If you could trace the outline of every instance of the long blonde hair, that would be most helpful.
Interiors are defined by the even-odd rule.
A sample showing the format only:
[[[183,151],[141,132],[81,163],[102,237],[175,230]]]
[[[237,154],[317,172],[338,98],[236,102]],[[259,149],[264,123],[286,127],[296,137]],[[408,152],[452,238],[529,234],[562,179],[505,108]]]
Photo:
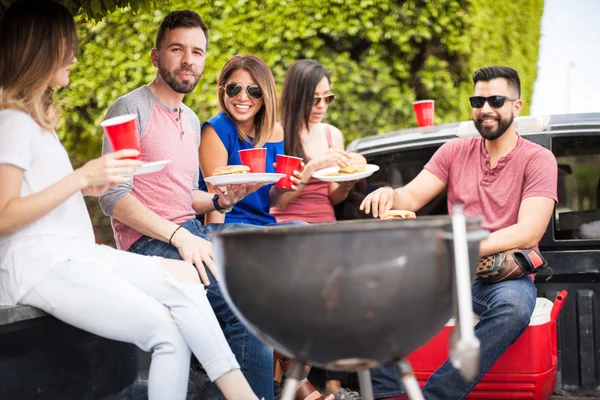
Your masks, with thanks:
[[[51,81],[57,70],[71,62],[78,44],[73,17],[65,7],[51,0],[19,0],[8,8],[0,25],[0,109],[16,109],[27,113],[44,129],[54,131],[61,113],[59,107],[53,103],[53,89],[49,87]]]
[[[224,87],[232,73],[237,70],[242,69],[250,73],[260,88],[262,92],[263,105],[254,117],[254,147],[259,148],[263,146],[269,139],[272,135],[275,129],[277,118],[277,93],[274,78],[271,70],[263,60],[256,56],[245,54],[243,55],[236,55],[227,61],[222,70],[218,79],[217,94],[221,109],[233,120],[226,107],[224,97]],[[238,136],[242,141],[250,142],[250,139],[246,133],[238,129]]]

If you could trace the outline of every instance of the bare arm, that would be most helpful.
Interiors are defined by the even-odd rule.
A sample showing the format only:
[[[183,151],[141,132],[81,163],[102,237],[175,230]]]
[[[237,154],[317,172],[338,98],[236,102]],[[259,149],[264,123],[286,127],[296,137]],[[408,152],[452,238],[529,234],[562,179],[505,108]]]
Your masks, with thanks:
[[[353,181],[342,182],[338,183],[332,182],[329,187],[329,197],[332,204],[336,205],[342,202],[347,198],[349,193],[352,188],[359,180],[355,180]]]
[[[284,209],[291,203],[298,198],[304,189],[305,186],[314,172],[314,166],[309,163],[300,171],[294,171],[294,175],[289,178],[293,182],[291,190],[277,187],[275,184],[269,189],[269,200],[271,205],[276,205],[281,208]]]
[[[111,217],[115,218],[136,231],[142,234],[168,243],[170,238],[178,225],[160,216],[151,210],[131,194],[127,194],[118,201],[114,207]]]
[[[202,131],[202,138],[199,149],[199,160],[200,166],[203,176],[211,176],[215,168],[222,166],[226,166],[228,163],[228,152],[213,127],[207,124],[204,127]],[[212,211],[205,214],[205,224],[214,223],[223,223],[225,219],[225,215],[215,211],[214,212],[214,206]],[[207,188],[210,193],[216,193],[216,191],[211,184],[207,183]]]
[[[423,169],[411,182],[404,186],[395,190],[390,187],[380,188],[366,196],[359,208],[368,214],[372,211],[373,217],[377,217],[381,214],[391,209],[398,209],[416,211],[420,209],[446,188],[446,184],[430,171]]]
[[[224,191],[217,187],[213,187],[213,189],[219,196],[218,203],[223,210],[231,207],[242,199],[248,194],[252,192],[258,188],[262,187],[262,184],[252,185],[242,184],[244,185],[227,185]],[[204,214],[215,211],[215,207],[213,201],[214,194],[200,190],[193,190],[193,202],[192,206],[196,213],[197,214]]]
[[[401,188],[396,189],[394,198],[393,209],[404,209],[412,211],[416,211],[420,209],[438,195],[446,188],[446,184],[435,175],[424,168],[410,183]]]
[[[212,200],[214,195],[210,193],[200,190],[193,190],[193,199],[192,208],[195,210],[196,214],[204,214],[215,210]]]
[[[275,185],[272,185],[269,191],[269,202],[271,206],[276,205],[281,208],[285,208],[300,195],[305,185],[313,174],[311,172],[306,170],[306,166],[302,161],[301,171],[294,171],[294,173],[289,179],[293,182],[291,189],[280,188]],[[280,123],[276,123],[275,130],[273,136],[273,140],[283,140],[284,136],[284,132]],[[300,182],[305,182],[304,184]]]
[[[132,166],[139,165],[140,161],[128,160],[118,160],[119,157],[135,156],[139,152],[132,150],[125,150],[117,153],[112,153],[100,158],[91,161],[54,184],[39,192],[22,198],[20,193],[24,175],[24,170],[11,164],[0,164],[0,234],[4,235],[12,233],[20,228],[41,218],[53,210],[77,192],[84,191],[89,188],[101,185],[107,187],[111,184],[126,183],[130,178],[115,175],[135,172]]]
[[[336,205],[342,202],[347,198],[349,193],[352,188],[358,181],[349,181],[345,182],[339,182],[341,183],[332,182],[329,186],[329,194],[330,200],[333,205]],[[344,149],[344,140],[342,132],[337,128],[332,126],[330,131],[332,136],[333,147],[337,149]]]
[[[350,159],[345,151],[337,149],[330,149],[325,154],[320,157],[312,159],[302,170],[290,178],[294,184],[292,186],[292,190],[285,190],[273,186],[270,191],[270,198],[271,204],[276,204],[281,208],[285,208],[292,202],[298,198],[302,192],[305,186],[311,178],[315,171],[330,163],[336,163],[341,166],[346,165],[350,162]],[[334,183],[336,190],[339,185]]]
[[[190,232],[176,224],[160,216],[152,211],[131,194],[127,194],[118,201],[114,207],[112,217],[117,219],[143,235],[157,239],[167,243],[171,240],[171,244],[177,248],[183,260],[188,262],[194,264],[204,284],[208,286],[210,281],[203,266],[203,262],[210,269],[216,278],[217,271],[212,248],[212,244],[204,239],[194,235]]]
[[[0,180],[1,184],[0,195],[0,235],[6,235],[12,233],[20,228],[41,218],[57,207],[75,193],[83,189],[84,185],[83,181],[76,174],[71,174],[44,190],[26,197],[20,197],[20,191],[23,179],[24,171],[18,167],[7,164],[0,164]]]
[[[329,149],[321,156],[313,158],[296,177],[290,178],[295,184],[291,191],[285,191],[275,188],[270,190],[270,196],[271,204],[276,204],[281,208],[285,208],[292,202],[299,197],[304,188],[305,184],[310,180],[315,171],[328,164],[335,163],[343,167],[352,161],[343,149],[343,137],[340,130],[331,126],[333,147]],[[339,189],[340,185],[337,183],[331,183],[329,189],[330,199],[334,205],[344,200],[347,196],[350,189],[345,187],[348,185],[342,185],[342,189]]]
[[[506,250],[530,248],[537,246],[543,235],[546,230],[554,209],[554,200],[547,197],[530,197],[523,200],[520,205],[517,223],[508,227],[501,229],[490,234],[487,239],[483,240],[480,245],[480,253],[482,257]]]

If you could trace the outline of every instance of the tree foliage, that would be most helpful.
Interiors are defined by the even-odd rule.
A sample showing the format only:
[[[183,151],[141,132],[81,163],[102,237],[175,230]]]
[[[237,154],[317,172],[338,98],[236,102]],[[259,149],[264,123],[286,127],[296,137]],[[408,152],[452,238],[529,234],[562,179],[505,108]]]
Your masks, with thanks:
[[[98,21],[108,14],[120,9],[128,7],[134,12],[147,12],[158,6],[160,2],[153,0],[57,0],[62,4],[66,6],[74,15],[83,15],[86,19]],[[4,11],[14,0],[0,0],[0,18]]]
[[[324,3],[311,0],[216,1],[199,5],[196,1],[178,0],[148,12],[133,13],[132,9],[118,10],[98,22],[82,20],[80,26],[81,45],[78,64],[72,74],[72,84],[60,93],[65,112],[59,132],[79,162],[99,154],[101,132],[98,126],[110,104],[119,96],[151,80],[154,74],[149,57],[158,25],[168,12],[177,9],[189,8],[201,13],[209,28],[209,43],[204,76],[197,89],[184,100],[205,120],[217,112],[216,81],[221,67],[230,56],[240,53],[253,53],[263,58],[271,67],[280,88],[285,71],[296,59],[309,58],[317,59],[332,72],[332,88],[338,97],[329,111],[328,120],[343,131],[347,140],[415,125],[411,103],[415,100],[431,98],[436,100],[436,123],[468,119],[470,115],[467,98],[472,91],[471,73],[480,66],[498,64],[513,66],[520,72],[523,86],[524,112],[528,111],[536,74],[543,0],[517,0],[507,3],[478,0],[369,0],[355,1],[333,0]]]

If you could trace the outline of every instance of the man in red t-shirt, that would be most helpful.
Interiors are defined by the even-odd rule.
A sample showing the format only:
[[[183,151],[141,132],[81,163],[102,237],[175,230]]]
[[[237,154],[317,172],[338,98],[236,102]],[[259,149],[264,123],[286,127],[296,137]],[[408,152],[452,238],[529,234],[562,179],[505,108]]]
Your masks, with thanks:
[[[470,100],[473,109],[472,118],[481,138],[456,138],[444,144],[434,155],[417,177],[404,187],[394,189],[385,186],[369,194],[360,205],[360,209],[376,217],[390,209],[418,210],[447,188],[449,211],[455,203],[463,203],[465,215],[480,215],[484,217],[483,227],[491,232],[488,238],[481,242],[479,255],[484,256],[511,249],[536,247],[547,227],[557,200],[557,162],[551,151],[520,137],[514,128],[513,119],[520,114],[523,103],[520,99],[520,80],[517,72],[510,67],[494,67],[479,68],[473,75],[474,95]],[[474,381],[466,382],[448,360],[432,375],[423,389],[425,399],[457,399],[465,397],[502,354],[524,331],[528,325],[534,308],[537,291],[529,275],[518,279],[492,283],[475,282],[472,290],[474,311],[480,314],[480,321],[474,331],[481,343],[480,354],[480,373]]]

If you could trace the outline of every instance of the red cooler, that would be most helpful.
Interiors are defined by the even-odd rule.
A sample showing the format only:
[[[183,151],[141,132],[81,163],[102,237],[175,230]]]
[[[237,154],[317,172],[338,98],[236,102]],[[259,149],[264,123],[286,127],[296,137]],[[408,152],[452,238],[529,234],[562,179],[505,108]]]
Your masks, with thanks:
[[[565,299],[567,295],[567,291],[561,291],[553,302],[545,298],[538,298],[529,326],[520,338],[512,345],[506,351],[482,379],[467,398],[472,399],[502,399],[545,400],[549,399],[554,390],[557,370],[557,354],[556,321]],[[454,325],[454,319],[451,319],[442,330],[434,338],[409,356],[411,364],[420,385],[423,386],[434,371],[441,366],[448,356],[448,348],[451,331]]]

